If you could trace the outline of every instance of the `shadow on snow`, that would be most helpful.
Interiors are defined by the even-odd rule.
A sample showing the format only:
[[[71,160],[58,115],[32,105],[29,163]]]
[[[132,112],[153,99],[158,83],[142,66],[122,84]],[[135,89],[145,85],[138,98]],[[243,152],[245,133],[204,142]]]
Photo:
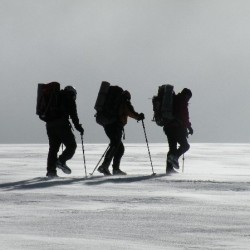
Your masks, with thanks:
[[[53,179],[49,179],[45,177],[41,177],[30,179],[14,182],[12,182],[0,184],[0,189],[2,189],[8,191],[26,189],[38,189],[47,188],[51,187],[56,186],[68,185],[76,183],[81,183],[88,185],[99,185],[107,183],[129,183],[148,180],[149,179],[162,177],[167,175],[163,174],[159,174],[161,175],[157,175],[153,176],[152,175],[138,176],[129,176],[120,177],[122,176],[116,177],[112,176],[108,177],[100,176],[92,176],[88,178],[83,177],[81,178],[73,178],[61,177]]]
[[[126,176],[120,177],[122,176],[116,177],[112,176],[108,177],[104,177],[101,179],[99,179],[87,182],[86,184],[89,185],[98,185],[108,183],[129,183],[143,181],[154,178],[157,178],[162,177],[167,175],[165,174],[161,174],[157,175],[153,175],[135,176]],[[91,177],[93,178],[87,179],[90,180],[96,177]]]

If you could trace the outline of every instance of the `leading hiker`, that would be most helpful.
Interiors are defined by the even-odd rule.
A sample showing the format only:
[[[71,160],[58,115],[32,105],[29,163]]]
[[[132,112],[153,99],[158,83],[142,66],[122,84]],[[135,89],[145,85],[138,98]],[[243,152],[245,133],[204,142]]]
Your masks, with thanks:
[[[173,96],[173,113],[174,119],[165,123],[164,126],[164,131],[167,137],[169,146],[169,150],[167,158],[167,164],[166,173],[172,173],[177,172],[173,169],[179,169],[179,164],[178,160],[180,156],[189,150],[190,146],[187,140],[188,134],[193,134],[193,131],[189,117],[188,103],[192,96],[192,93],[190,89],[184,88],[181,92]],[[179,144],[179,147],[176,145]]]
[[[69,119],[70,117],[76,130],[78,130],[83,136],[84,130],[81,124],[80,124],[77,112],[76,102],[77,92],[75,88],[71,86],[67,86],[59,92],[58,96],[59,102],[59,113],[55,119],[50,119],[46,121],[46,125],[47,133],[49,141],[49,150],[47,160],[47,176],[52,178],[57,176],[57,172],[56,168],[60,169],[66,174],[71,174],[71,169],[67,166],[66,161],[72,158],[75,152],[77,146],[76,142],[75,137],[72,131],[72,127]],[[66,147],[57,159],[57,155],[62,143]]]
[[[142,113],[137,113],[132,105],[130,101],[131,96],[128,90],[122,91],[122,95],[117,99],[121,100],[119,102],[118,113],[115,120],[109,124],[103,125],[105,132],[108,137],[110,141],[109,148],[106,154],[103,162],[98,169],[99,172],[105,175],[111,175],[109,170],[109,166],[113,159],[113,165],[112,163],[113,171],[113,175],[125,175],[127,174],[120,169],[120,162],[125,150],[122,142],[122,138],[124,130],[124,126],[128,123],[127,122],[128,117],[134,118],[138,121],[145,119],[144,114]],[[118,86],[113,86],[116,87]]]

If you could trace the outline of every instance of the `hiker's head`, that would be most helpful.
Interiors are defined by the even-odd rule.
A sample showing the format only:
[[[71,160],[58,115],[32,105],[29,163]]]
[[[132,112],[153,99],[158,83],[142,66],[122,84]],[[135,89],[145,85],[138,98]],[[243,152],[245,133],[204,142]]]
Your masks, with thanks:
[[[64,89],[68,95],[72,96],[74,99],[75,100],[76,100],[77,94],[77,92],[75,88],[71,86],[66,86]]]
[[[186,88],[185,88],[181,91],[181,95],[183,95],[186,100],[189,101],[191,99],[192,95],[192,93],[190,89]]]
[[[123,91],[122,95],[125,101],[126,100],[131,100],[131,95],[129,91],[125,90],[126,91]]]

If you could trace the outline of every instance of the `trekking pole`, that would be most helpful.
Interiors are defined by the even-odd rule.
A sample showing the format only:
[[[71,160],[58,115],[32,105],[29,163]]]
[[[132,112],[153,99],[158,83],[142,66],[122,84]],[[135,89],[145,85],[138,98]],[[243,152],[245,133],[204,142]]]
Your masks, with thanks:
[[[184,162],[185,158],[183,153],[182,161],[183,159],[182,169],[182,173],[184,173]]]
[[[153,172],[152,175],[156,175],[156,173],[154,171],[152,161],[150,152],[149,147],[148,141],[147,137],[146,132],[144,121],[145,120],[142,120],[142,124],[143,128],[146,141],[148,152],[150,160],[152,171]]]
[[[91,177],[93,175],[99,164],[107,152],[110,147],[110,146],[109,144],[107,148],[101,157],[97,164],[92,172],[91,174],[90,172]]]
[[[82,147],[83,157],[85,172],[85,178],[87,178],[87,172],[86,165],[85,154],[83,140],[83,136],[81,133],[81,139]]]

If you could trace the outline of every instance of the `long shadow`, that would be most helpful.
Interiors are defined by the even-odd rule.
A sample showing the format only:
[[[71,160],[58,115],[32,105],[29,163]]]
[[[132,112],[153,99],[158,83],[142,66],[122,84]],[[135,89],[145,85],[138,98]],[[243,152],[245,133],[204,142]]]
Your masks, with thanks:
[[[117,176],[106,177],[102,176],[93,176],[86,178],[84,177],[80,178],[74,178],[62,177],[53,179],[49,179],[45,177],[41,177],[24,180],[15,182],[4,183],[0,184],[0,189],[7,191],[30,189],[41,189],[56,186],[68,185],[76,183],[81,183],[88,185],[99,185],[107,183],[129,183],[142,181],[154,178],[158,178],[160,177],[167,176],[164,174],[161,174],[153,176],[151,175],[139,176],[121,176],[117,177]]]
[[[117,176],[104,177],[96,180],[92,180],[92,178],[89,178],[87,182],[84,184],[89,185],[99,185],[107,183],[131,183],[135,182],[144,181],[150,179],[164,177],[167,175],[165,174],[156,174],[158,175],[153,175],[135,176],[121,176],[117,177]]]
[[[54,186],[67,185],[79,182],[82,182],[86,180],[85,178],[67,178],[62,177],[53,179],[49,179],[45,177],[39,177],[37,178],[29,179],[21,181],[13,182],[6,183],[0,184],[0,189],[3,189],[7,191],[22,189],[39,189],[52,187]]]

